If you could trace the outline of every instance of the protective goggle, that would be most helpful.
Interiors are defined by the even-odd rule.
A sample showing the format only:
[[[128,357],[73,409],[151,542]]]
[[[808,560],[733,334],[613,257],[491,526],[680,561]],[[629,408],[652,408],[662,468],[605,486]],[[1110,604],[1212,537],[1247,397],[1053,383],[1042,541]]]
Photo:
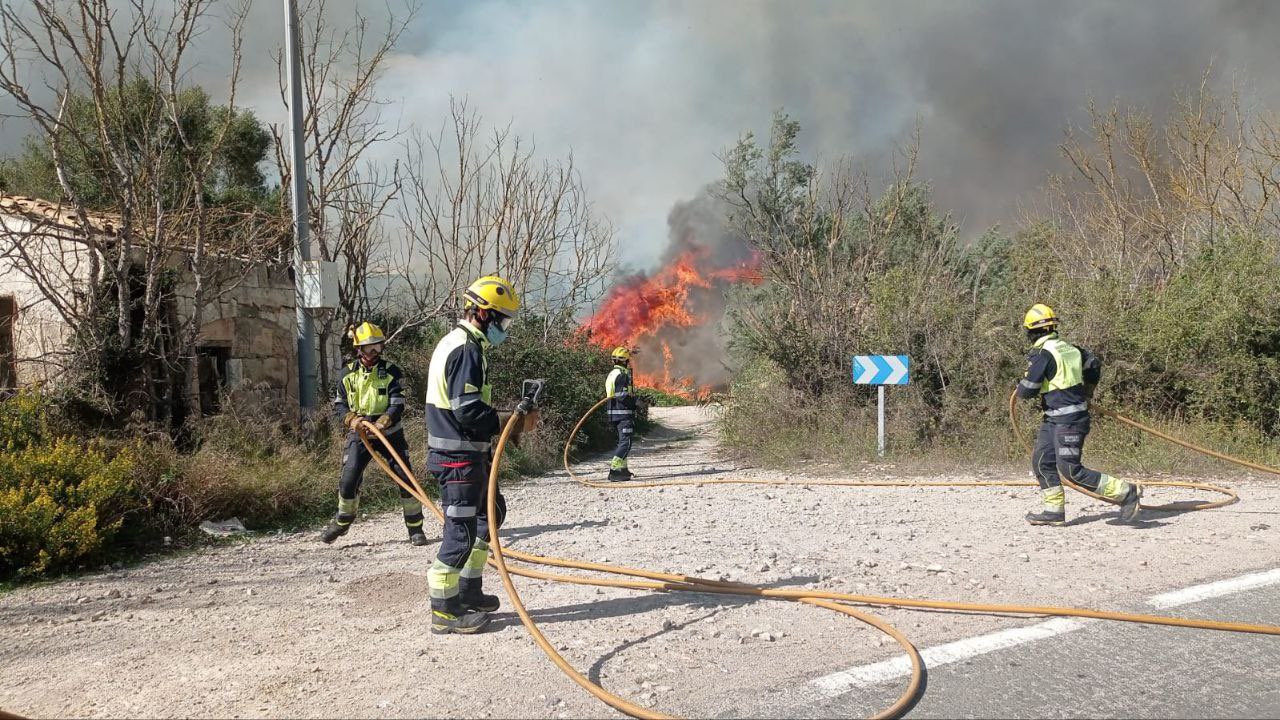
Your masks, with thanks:
[[[495,312],[493,321],[502,332],[507,332],[512,323],[514,318]]]
[[[381,354],[384,347],[384,343],[375,343],[371,344],[365,345],[359,347],[360,351],[367,354]]]

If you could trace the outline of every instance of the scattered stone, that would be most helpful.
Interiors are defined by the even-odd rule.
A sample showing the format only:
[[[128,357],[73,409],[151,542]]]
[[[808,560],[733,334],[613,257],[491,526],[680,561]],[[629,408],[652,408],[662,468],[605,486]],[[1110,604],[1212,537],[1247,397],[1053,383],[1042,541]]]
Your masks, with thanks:
[[[121,591],[117,589],[113,589],[106,594],[106,599],[121,599]]]
[[[75,604],[79,605],[86,604],[90,602],[89,598],[85,596],[80,596],[76,598]]]
[[[1256,531],[1261,531],[1269,529],[1271,527],[1265,523],[1259,523],[1250,526],[1250,529]]]
[[[926,567],[926,569],[928,572],[936,574],[944,572],[943,566],[936,564],[932,564]]]
[[[91,621],[97,621],[105,619],[108,613],[104,610],[100,610],[95,613],[90,617]]]
[[[1026,554],[1019,554],[1018,559],[1023,562],[1029,562],[1030,560],[1029,556]]]
[[[247,588],[245,591],[246,596],[251,596],[255,595],[255,592],[253,588]]]
[[[666,631],[675,628],[676,624],[672,620],[668,619],[664,619],[662,623],[662,630]]]

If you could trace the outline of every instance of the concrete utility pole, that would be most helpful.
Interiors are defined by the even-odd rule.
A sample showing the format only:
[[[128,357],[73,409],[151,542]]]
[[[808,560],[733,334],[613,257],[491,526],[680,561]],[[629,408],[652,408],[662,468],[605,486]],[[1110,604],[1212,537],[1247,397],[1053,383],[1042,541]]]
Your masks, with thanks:
[[[292,156],[292,213],[294,232],[294,271],[297,330],[298,389],[300,407],[304,414],[315,408],[316,395],[314,334],[312,320],[303,296],[303,278],[310,255],[307,204],[307,189],[303,119],[298,17],[295,0],[284,0],[286,19],[286,52],[288,56],[288,80],[290,95],[290,132]]]

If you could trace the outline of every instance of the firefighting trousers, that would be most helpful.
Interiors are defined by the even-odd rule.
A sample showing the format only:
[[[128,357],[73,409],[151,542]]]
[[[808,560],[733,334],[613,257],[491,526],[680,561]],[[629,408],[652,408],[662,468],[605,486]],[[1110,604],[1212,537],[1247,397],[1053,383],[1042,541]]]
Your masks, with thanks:
[[[436,560],[428,572],[428,586],[433,610],[457,614],[460,610],[460,593],[479,593],[483,568],[488,556],[489,531],[486,504],[490,463],[489,459],[457,460],[430,452],[428,465],[439,486],[441,508],[445,516],[440,547]],[[507,505],[500,492],[496,498],[497,526],[501,526],[505,519]]]
[[[1041,488],[1043,504],[1046,510],[1059,511],[1065,507],[1065,497],[1060,477],[1064,477],[1075,484],[1110,499],[1122,499],[1127,493],[1130,486],[1127,482],[1084,466],[1082,461],[1083,447],[1090,428],[1090,419],[1086,419],[1070,424],[1058,424],[1043,422],[1039,430],[1033,450],[1032,467]]]
[[[611,469],[627,469],[627,458],[631,449],[634,430],[634,421],[629,419],[614,423],[613,422],[618,439],[611,463]]]
[[[358,509],[358,495],[365,470],[372,459],[370,452],[355,432],[350,432],[344,450],[340,480],[337,522],[344,525],[353,522]],[[406,525],[411,528],[421,528],[423,521],[423,507],[407,490],[400,488],[400,495]],[[389,444],[412,470],[409,458],[409,448],[403,431],[397,431],[387,437]],[[407,471],[398,465],[386,447],[379,443],[374,445],[403,482],[409,483]]]

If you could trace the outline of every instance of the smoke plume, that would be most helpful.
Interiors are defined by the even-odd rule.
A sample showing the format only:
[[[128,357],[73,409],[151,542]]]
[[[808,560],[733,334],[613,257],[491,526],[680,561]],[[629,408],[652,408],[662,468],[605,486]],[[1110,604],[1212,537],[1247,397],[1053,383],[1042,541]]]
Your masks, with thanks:
[[[672,208],[721,175],[717,154],[745,130],[765,131],[773,110],[782,106],[804,125],[803,149],[829,157],[842,154],[874,158],[922,122],[921,176],[932,183],[940,207],[954,211],[966,236],[977,236],[993,223],[1013,223],[1019,203],[1031,200],[1049,169],[1062,170],[1056,147],[1068,122],[1080,122],[1090,94],[1106,103],[1117,97],[1159,112],[1179,89],[1195,85],[1212,61],[1218,90],[1240,80],[1249,106],[1277,107],[1280,79],[1272,70],[1280,59],[1280,3],[1257,1],[1148,0],[1135,2],[1030,0],[920,0],[908,3],[817,1],[796,4],[759,0],[657,1],[625,4],[574,0],[540,2],[428,0],[404,36],[380,86],[387,125],[437,130],[445,116],[450,95],[465,96],[493,122],[536,139],[541,152],[559,157],[572,150],[597,205],[618,226],[624,260],[634,267],[654,267],[666,251],[665,223]],[[270,52],[282,44],[283,20],[279,1],[253,3],[240,100],[269,122],[285,121]],[[228,73],[223,30],[214,22],[195,48],[198,64],[188,79],[218,92]],[[341,26],[356,10],[371,16],[372,24],[405,11],[401,1],[328,0],[331,23]],[[0,152],[14,153],[29,127],[17,121],[0,126]],[[390,164],[399,150],[389,144],[374,159]],[[0,115],[13,107],[0,97]]]

